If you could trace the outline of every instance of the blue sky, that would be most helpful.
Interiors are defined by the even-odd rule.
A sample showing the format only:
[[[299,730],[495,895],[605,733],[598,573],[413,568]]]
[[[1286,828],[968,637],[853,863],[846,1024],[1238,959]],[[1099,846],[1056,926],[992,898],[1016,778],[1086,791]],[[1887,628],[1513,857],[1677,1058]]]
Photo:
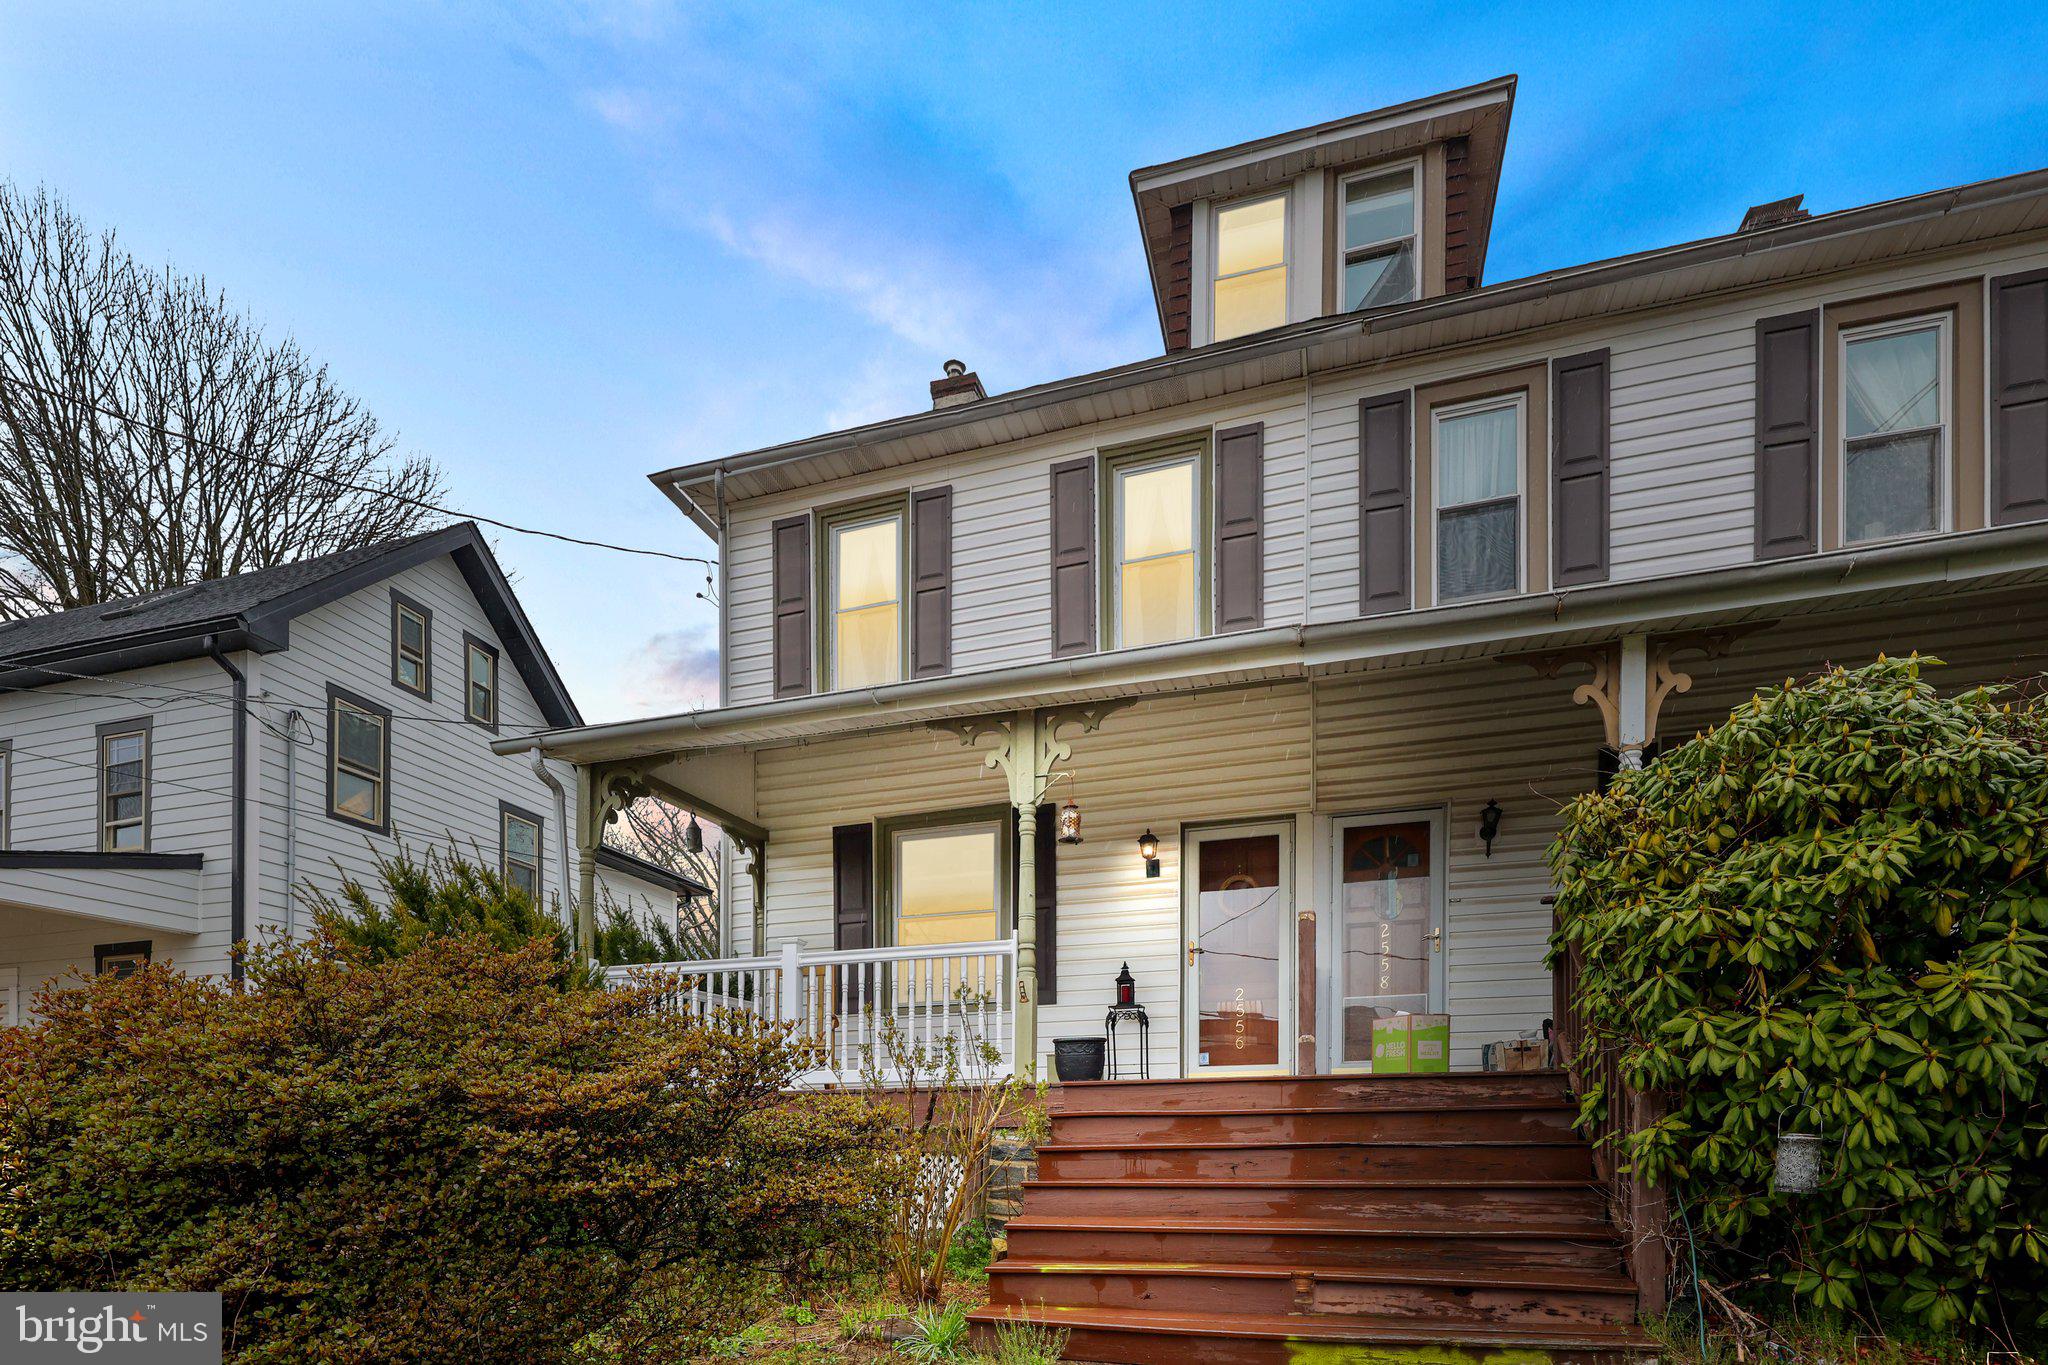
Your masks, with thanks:
[[[204,274],[275,332],[294,334],[412,447],[444,464],[457,506],[602,538],[701,554],[705,543],[644,479],[651,470],[919,408],[944,357],[964,356],[994,392],[1158,353],[1160,347],[1126,184],[1130,168],[1516,71],[1521,79],[1487,273],[1490,281],[1729,230],[1747,205],[1801,191],[1822,211],[2048,165],[2048,11],[2032,6],[1548,5],[863,5],[858,11],[597,0],[515,5],[11,1],[0,8],[0,176],[50,187],[144,258]],[[711,702],[716,682],[711,614],[689,569],[497,535],[499,554],[588,716],[602,720]]]

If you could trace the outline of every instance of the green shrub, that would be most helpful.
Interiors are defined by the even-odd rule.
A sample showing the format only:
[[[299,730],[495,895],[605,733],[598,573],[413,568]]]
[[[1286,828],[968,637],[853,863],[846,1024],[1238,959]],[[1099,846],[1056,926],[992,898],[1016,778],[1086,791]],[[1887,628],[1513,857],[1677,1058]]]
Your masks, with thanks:
[[[945,1362],[972,1358],[970,1325],[965,1305],[957,1303],[929,1304],[915,1310],[912,1319],[916,1334],[901,1342],[897,1348],[900,1353],[922,1362]]]
[[[11,1157],[0,1197],[0,1282],[16,1289],[212,1289],[225,1293],[230,1359],[241,1361],[637,1360],[674,1358],[753,1319],[768,1275],[840,1242],[873,1244],[895,1163],[896,1119],[856,1096],[784,1093],[811,1059],[782,1029],[733,1018],[707,1027],[656,1009],[646,992],[560,990],[560,960],[544,940],[506,951],[475,935],[431,936],[391,958],[333,942],[252,953],[246,986],[182,977],[161,966],[42,996],[43,1023],[0,1033],[0,1153]]]
[[[1758,1277],[1801,1302],[1939,1329],[1963,1321],[1991,1331],[2035,1324],[2048,1306],[2048,1122],[2042,1090],[2048,1021],[2047,773],[2040,716],[1985,689],[1944,700],[1920,676],[1922,660],[1885,660],[1764,692],[1736,709],[1727,723],[1569,806],[1551,858],[1559,889],[1560,940],[1584,954],[1580,998],[1594,1046],[1615,1049],[1629,1083],[1667,1096],[1670,1116],[1631,1141],[1635,1166],[1689,1209],[1708,1271],[1732,1283]],[[1806,1197],[1775,1191],[1770,1174],[1777,1130],[1820,1124],[1831,1152],[1823,1190]],[[1611,1099],[1595,1090],[1581,1101],[1590,1119]]]
[[[560,963],[570,960],[570,935],[562,922],[496,871],[451,849],[445,853],[430,848],[419,856],[403,849],[393,855],[377,857],[377,891],[352,876],[342,875],[336,894],[320,889],[300,892],[310,904],[316,926],[335,939],[358,949],[368,962],[384,962],[411,952],[430,939],[458,935],[477,935],[503,950],[516,950],[536,940],[550,944]]]

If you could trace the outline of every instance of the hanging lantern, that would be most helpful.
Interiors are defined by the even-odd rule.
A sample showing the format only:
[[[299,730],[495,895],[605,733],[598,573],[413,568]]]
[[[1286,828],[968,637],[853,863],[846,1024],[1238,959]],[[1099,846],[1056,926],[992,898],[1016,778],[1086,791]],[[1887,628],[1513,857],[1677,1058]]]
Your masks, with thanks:
[[[704,842],[701,828],[693,811],[683,834],[683,846],[686,853],[695,854],[703,852]]]
[[[1484,845],[1486,856],[1490,858],[1493,843],[1499,832],[1503,811],[1496,801],[1490,798],[1481,812],[1478,834]]]
[[[1810,1194],[1821,1187],[1824,1146],[1824,1134],[1784,1130],[1784,1120],[1781,1115],[1773,1164],[1773,1186],[1780,1193]]]
[[[1144,862],[1144,875],[1148,878],[1156,878],[1160,876],[1160,862],[1158,856],[1158,839],[1148,828],[1140,837],[1138,841],[1139,852]]]
[[[1077,845],[1083,842],[1081,830],[1081,810],[1070,797],[1059,810],[1057,822],[1057,839],[1060,844]]]
[[[1115,1001],[1118,1006],[1123,1007],[1135,1005],[1135,981],[1129,970],[1128,963],[1125,962],[1114,982],[1116,989]]]

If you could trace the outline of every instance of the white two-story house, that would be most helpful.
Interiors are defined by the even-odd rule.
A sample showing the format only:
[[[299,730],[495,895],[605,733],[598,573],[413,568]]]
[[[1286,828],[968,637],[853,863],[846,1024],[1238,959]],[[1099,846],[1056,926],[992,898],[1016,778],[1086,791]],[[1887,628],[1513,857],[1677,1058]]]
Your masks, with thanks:
[[[579,713],[476,526],[466,522],[389,543],[0,626],[0,1005],[8,1023],[23,1018],[30,993],[48,981],[158,960],[201,974],[233,971],[233,945],[308,932],[307,891],[335,892],[347,876],[381,894],[375,860],[399,851],[459,851],[551,904],[579,903],[569,825],[577,814],[575,776],[566,763],[497,756],[490,745],[501,737],[580,723]],[[625,908],[674,913],[678,896],[703,896],[707,889],[616,849],[592,850],[592,884]]]
[[[958,363],[933,385],[931,410],[666,469],[652,479],[721,551],[723,700],[716,709],[500,741],[578,765],[598,815],[650,790],[714,819],[749,852],[734,864],[722,931],[731,957],[824,963],[789,996],[836,1015],[878,993],[926,1007],[961,984],[991,990],[1020,1060],[1044,1075],[1055,1038],[1099,1034],[1125,964],[1150,1021],[1152,1075],[1239,1077],[1369,1071],[1375,1020],[1448,1014],[1453,1067],[1477,1068],[1486,1043],[1535,1035],[1552,1011],[1545,856],[1561,802],[1719,718],[1757,686],[1884,652],[1937,655],[1949,689],[2042,670],[2048,609],[2048,171],[1809,215],[1795,198],[1729,214],[1725,235],[1497,283],[1484,272],[1515,83],[1504,79],[1135,171],[1130,182],[1165,349],[1115,368],[992,396]]]

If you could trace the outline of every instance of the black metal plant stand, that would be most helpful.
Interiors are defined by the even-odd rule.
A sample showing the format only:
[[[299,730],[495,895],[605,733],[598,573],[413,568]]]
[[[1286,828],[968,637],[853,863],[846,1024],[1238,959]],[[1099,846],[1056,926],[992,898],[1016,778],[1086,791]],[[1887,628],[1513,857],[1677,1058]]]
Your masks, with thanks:
[[[1107,1040],[1107,1078],[1112,1080],[1121,1078],[1124,1068],[1119,1065],[1119,1050],[1117,1046],[1117,1030],[1120,1022],[1135,1021],[1138,1028],[1138,1060],[1136,1072],[1137,1079],[1149,1079],[1149,1017],[1143,1005],[1112,1005],[1106,1014],[1105,1025]]]

